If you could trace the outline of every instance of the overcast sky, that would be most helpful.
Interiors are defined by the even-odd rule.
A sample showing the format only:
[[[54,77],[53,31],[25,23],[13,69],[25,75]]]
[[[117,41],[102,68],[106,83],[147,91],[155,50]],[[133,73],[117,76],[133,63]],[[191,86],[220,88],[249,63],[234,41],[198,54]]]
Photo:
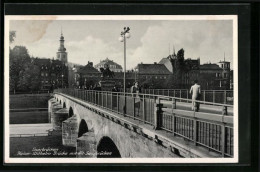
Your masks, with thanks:
[[[14,42],[10,46],[21,45],[26,46],[30,55],[36,57],[55,58],[59,45],[59,40],[62,28],[65,40],[65,44],[68,54],[68,61],[79,64],[85,65],[88,61],[92,61],[94,65],[108,57],[109,59],[113,60],[123,66],[123,43],[118,41],[121,32],[124,26],[130,26],[131,39],[127,39],[127,69],[131,69],[141,62],[146,63],[158,62],[163,58],[173,52],[173,47],[175,47],[176,52],[182,48],[185,50],[185,58],[201,58],[201,64],[210,62],[216,63],[224,59],[224,52],[227,61],[230,61],[232,67],[233,51],[233,36],[232,20],[212,20],[182,21],[154,21],[149,20],[127,21],[118,21],[106,20],[102,21],[84,20],[77,21],[61,20],[48,21],[44,20],[39,21],[33,20],[23,21],[10,21],[10,30],[16,31],[16,37]]]

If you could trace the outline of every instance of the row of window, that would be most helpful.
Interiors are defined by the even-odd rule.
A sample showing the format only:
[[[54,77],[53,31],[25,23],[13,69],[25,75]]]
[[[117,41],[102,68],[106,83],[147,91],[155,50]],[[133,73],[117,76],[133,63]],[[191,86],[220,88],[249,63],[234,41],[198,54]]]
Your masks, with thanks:
[[[48,69],[48,67],[46,66],[42,66],[41,69]],[[60,65],[56,65],[56,69],[57,68],[60,68]],[[55,67],[52,67],[53,71],[55,68]]]
[[[151,78],[158,79],[167,79],[167,77],[165,76],[145,76],[147,80],[148,79],[150,78],[153,79]]]
[[[221,73],[216,73],[216,77],[219,78],[221,77]],[[224,73],[224,78],[227,78],[228,76],[228,74],[226,73]]]
[[[46,80],[47,81],[41,81],[42,84],[47,83],[45,84],[51,83],[55,84],[56,83],[61,83],[63,81],[55,81],[57,82],[53,81],[50,81],[50,82]]]

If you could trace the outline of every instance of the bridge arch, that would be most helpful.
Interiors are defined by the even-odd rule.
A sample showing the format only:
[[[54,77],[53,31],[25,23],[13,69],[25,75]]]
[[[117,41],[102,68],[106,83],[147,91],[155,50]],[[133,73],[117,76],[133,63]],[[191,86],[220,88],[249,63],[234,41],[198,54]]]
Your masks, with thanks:
[[[74,114],[72,107],[70,107],[69,110],[69,117],[72,117]]]
[[[97,149],[98,155],[97,153],[97,158],[121,158],[121,155],[116,145],[113,141],[113,140],[106,136],[102,138],[101,139],[98,144]],[[107,154],[106,154],[104,153],[109,153]],[[112,154],[108,154],[110,153]]]
[[[86,122],[83,118],[80,123],[79,128],[78,137],[81,137],[84,133],[88,132],[88,127]]]

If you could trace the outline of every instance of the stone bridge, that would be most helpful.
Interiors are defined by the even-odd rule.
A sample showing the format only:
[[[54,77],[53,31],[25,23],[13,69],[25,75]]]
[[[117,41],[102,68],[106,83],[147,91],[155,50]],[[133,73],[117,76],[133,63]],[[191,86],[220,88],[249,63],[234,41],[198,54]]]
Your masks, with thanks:
[[[221,124],[225,123],[224,129],[216,125],[206,124],[210,133],[208,134],[208,146],[201,145],[199,139],[201,139],[198,127],[202,127],[199,122],[193,123],[191,118],[201,115],[197,112],[188,112],[183,109],[185,118],[171,117],[174,112],[172,108],[167,110],[167,100],[162,106],[162,101],[153,99],[153,106],[146,110],[149,105],[143,100],[143,109],[141,108],[142,114],[150,113],[150,117],[146,116],[140,116],[145,120],[139,120],[135,110],[130,112],[134,114],[133,118],[123,113],[118,113],[122,108],[121,104],[123,99],[117,94],[115,101],[113,95],[109,97],[108,93],[100,93],[101,97],[96,93],[91,95],[86,92],[74,92],[55,91],[52,99],[49,100],[49,118],[55,130],[62,130],[62,141],[63,145],[76,147],[77,157],[112,157],[117,158],[159,157],[215,157],[232,156],[233,152],[233,141],[231,144],[231,129],[225,126],[233,124],[233,117],[221,114],[213,115],[213,119]],[[135,100],[131,103],[127,98],[127,108],[132,107],[135,109]],[[214,139],[212,138],[213,134],[213,127],[215,132]],[[217,144],[210,145],[211,140]],[[225,132],[225,136],[221,136],[221,132]],[[103,106],[99,106],[97,102],[99,102]],[[228,142],[226,136],[230,137]],[[176,113],[181,110],[176,109]],[[199,140],[194,142],[193,139]],[[221,144],[225,145],[224,149]],[[96,103],[92,103],[94,99]],[[196,131],[192,128],[197,128]],[[118,111],[112,110],[117,109]]]

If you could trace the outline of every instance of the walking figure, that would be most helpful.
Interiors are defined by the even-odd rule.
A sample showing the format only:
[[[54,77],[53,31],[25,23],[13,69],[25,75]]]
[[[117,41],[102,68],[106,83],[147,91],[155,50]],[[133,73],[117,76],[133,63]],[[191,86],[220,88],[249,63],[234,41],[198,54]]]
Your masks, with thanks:
[[[195,79],[194,84],[192,87],[191,85],[190,94],[192,94],[192,110],[195,110],[197,113],[199,110],[199,103],[195,101],[200,99],[201,89],[199,84],[198,86],[198,81],[196,80]]]
[[[135,109],[133,110],[137,109],[137,114],[135,115],[139,116],[140,107],[140,103],[141,99],[139,94],[141,93],[141,89],[138,84],[138,82],[135,82],[133,86],[131,88],[132,97],[134,97]]]

